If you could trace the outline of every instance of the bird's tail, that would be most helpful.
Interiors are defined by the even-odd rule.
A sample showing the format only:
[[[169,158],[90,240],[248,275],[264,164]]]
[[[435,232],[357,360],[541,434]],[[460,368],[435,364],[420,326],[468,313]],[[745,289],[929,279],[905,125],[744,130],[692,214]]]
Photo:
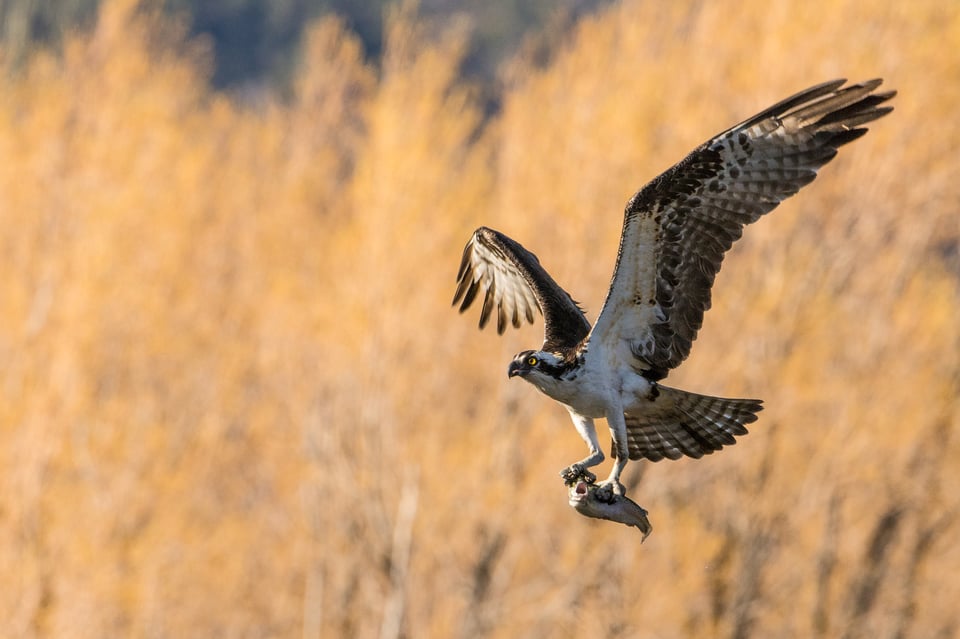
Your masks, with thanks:
[[[658,393],[642,411],[625,415],[630,460],[645,458],[656,462],[664,458],[678,459],[684,456],[699,458],[736,442],[735,437],[748,434],[745,425],[757,421],[757,414],[762,408],[762,399],[730,399],[701,395],[658,385]]]

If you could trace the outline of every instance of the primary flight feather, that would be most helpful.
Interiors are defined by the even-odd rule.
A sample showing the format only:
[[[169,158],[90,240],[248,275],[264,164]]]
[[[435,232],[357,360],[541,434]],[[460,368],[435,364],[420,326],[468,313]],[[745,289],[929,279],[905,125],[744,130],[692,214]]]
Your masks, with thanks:
[[[464,249],[454,301],[463,313],[482,292],[481,329],[495,315],[498,333],[534,320],[536,310],[544,316],[544,341],[540,349],[520,352],[509,365],[508,375],[521,377],[567,407],[576,428],[588,445],[590,455],[560,472],[567,481],[596,479],[588,469],[604,460],[593,419],[604,417],[610,427],[615,464],[605,484],[618,494],[624,493],[619,477],[628,459],[698,458],[735,442],[762,409],[761,400],[716,398],[662,386],[659,382],[687,357],[711,302],[711,288],[725,254],[747,226],[812,181],[820,168],[835,156],[838,148],[865,134],[863,126],[893,110],[885,104],[896,92],[877,92],[881,79],[844,86],[845,80],[827,82],[793,95],[707,141],[637,192],[627,203],[616,265],[606,299],[592,328],[577,302],[551,278],[534,254],[501,232],[483,227],[476,230]]]

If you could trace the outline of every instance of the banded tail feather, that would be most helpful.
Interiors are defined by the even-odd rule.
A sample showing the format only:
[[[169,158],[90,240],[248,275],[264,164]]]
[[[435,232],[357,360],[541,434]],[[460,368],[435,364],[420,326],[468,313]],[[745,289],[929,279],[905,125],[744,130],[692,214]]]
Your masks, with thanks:
[[[658,396],[642,414],[625,414],[629,455],[630,460],[647,459],[655,462],[666,458],[675,460],[685,456],[697,458],[736,443],[736,437],[748,434],[746,425],[756,421],[758,412],[762,409],[762,400],[719,398],[684,391],[660,385]],[[612,450],[612,455],[616,457],[616,446]]]

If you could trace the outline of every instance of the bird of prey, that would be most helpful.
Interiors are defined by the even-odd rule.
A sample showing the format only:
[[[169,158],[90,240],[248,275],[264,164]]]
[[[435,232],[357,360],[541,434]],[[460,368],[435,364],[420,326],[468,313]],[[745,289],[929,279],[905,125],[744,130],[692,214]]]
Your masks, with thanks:
[[[877,92],[881,79],[844,86],[847,80],[834,80],[803,90],[710,139],[674,166],[647,184],[627,202],[616,264],[607,296],[593,327],[576,301],[548,274],[535,255],[508,236],[484,226],[475,231],[463,252],[453,304],[465,311],[482,291],[481,330],[495,313],[500,335],[509,324],[533,323],[536,310],[545,318],[544,341],[539,350],[522,350],[509,364],[508,377],[520,377],[566,407],[576,428],[590,449],[587,457],[560,472],[569,485],[582,478],[591,483],[597,478],[588,469],[604,461],[593,420],[605,417],[612,436],[613,469],[603,486],[620,496],[625,491],[619,479],[627,460],[698,458],[732,444],[758,416],[762,400],[717,398],[663,386],[660,382],[687,357],[711,301],[711,289],[725,254],[747,226],[813,181],[819,168],[835,157],[838,148],[864,135],[864,125],[893,110],[885,104],[896,92]]]

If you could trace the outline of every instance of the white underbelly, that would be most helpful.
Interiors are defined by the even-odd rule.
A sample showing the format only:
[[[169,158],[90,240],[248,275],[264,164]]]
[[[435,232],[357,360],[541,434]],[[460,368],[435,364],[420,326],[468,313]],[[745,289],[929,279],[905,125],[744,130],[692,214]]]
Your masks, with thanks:
[[[577,392],[571,394],[560,401],[572,407],[580,414],[594,418],[606,417],[608,410],[617,410],[627,413],[641,412],[649,402],[652,383],[645,378],[631,371],[621,376],[603,379],[584,379],[577,387]]]
[[[591,350],[584,364],[578,371],[575,378],[567,379],[561,382],[547,379],[537,381],[531,380],[543,393],[568,406],[581,415],[593,418],[603,418],[611,411],[634,412],[642,410],[649,397],[652,383],[621,362],[610,362],[600,347]]]
[[[550,378],[527,378],[532,383],[542,392],[553,399],[569,407],[579,414],[593,418],[605,417],[611,398],[610,386],[597,376],[595,371],[580,369],[574,377],[558,380]]]
[[[581,395],[568,402],[564,402],[578,413],[591,418],[602,418],[606,416],[608,408],[611,402],[609,396],[605,395],[589,396],[589,397]]]
[[[646,404],[650,402],[650,395],[653,383],[642,376],[631,372],[627,377],[623,380],[620,395],[622,407],[625,413],[636,413],[642,411]]]

